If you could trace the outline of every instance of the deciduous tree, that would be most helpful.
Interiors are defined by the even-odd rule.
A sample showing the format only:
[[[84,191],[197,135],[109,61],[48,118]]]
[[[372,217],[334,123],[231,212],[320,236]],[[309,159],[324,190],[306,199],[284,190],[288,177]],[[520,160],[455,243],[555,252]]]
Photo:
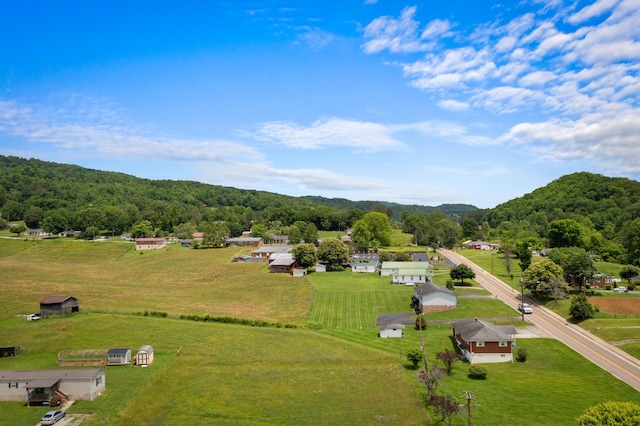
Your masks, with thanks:
[[[450,277],[454,280],[460,280],[463,285],[464,283],[464,279],[472,279],[476,276],[472,269],[468,266],[464,264],[460,264],[454,268],[450,272]]]
[[[551,222],[549,225],[548,234],[549,243],[551,247],[571,247],[580,246],[582,237],[582,229],[579,223],[572,219],[560,219]]]
[[[341,266],[342,264],[347,262],[349,258],[349,249],[342,241],[337,238],[324,238],[319,246],[317,256],[319,260],[327,264],[330,269],[334,269]]]
[[[622,267],[619,273],[621,278],[627,280],[628,284],[631,284],[631,279],[639,275],[640,275],[640,269],[637,267],[633,265],[627,265],[623,267]]]
[[[522,279],[524,287],[535,293],[537,292],[542,293],[549,292],[548,283],[554,279],[563,279],[563,272],[562,268],[549,259],[546,258],[538,262],[532,264],[522,273]]]
[[[41,208],[36,206],[31,207],[25,212],[24,221],[27,227],[32,229],[39,228],[45,211]]]
[[[364,249],[377,249],[382,246],[389,246],[391,242],[392,227],[389,218],[386,214],[378,212],[368,212],[361,219],[355,222],[352,232],[352,239],[357,246]]]
[[[211,223],[209,222],[204,222],[200,225],[203,233],[202,245],[209,247],[223,247],[226,241],[229,236],[229,229],[224,222],[219,222]]]
[[[9,228],[10,233],[15,233],[19,237],[21,233],[23,233],[27,229],[25,225],[23,224],[14,224]]]
[[[291,252],[296,263],[299,267],[304,268],[308,268],[315,265],[317,259],[316,248],[314,244],[308,243],[305,243],[296,245],[292,248]]]
[[[305,243],[314,245],[314,247],[317,243],[318,237],[318,231],[316,226],[314,223],[310,223],[305,226],[305,229],[303,233],[303,239]]]
[[[571,317],[575,319],[580,321],[594,317],[595,312],[595,308],[588,302],[584,293],[580,293],[572,297],[571,303],[569,311]]]
[[[436,353],[436,359],[442,361],[445,366],[446,371],[448,375],[451,374],[452,368],[454,363],[460,359],[457,353],[445,347],[444,351]]]

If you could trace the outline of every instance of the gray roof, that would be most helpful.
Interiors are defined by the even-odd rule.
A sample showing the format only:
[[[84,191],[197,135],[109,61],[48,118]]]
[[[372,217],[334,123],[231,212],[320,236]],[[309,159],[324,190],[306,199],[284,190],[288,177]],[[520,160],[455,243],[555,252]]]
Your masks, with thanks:
[[[104,373],[104,369],[59,369],[55,370],[0,370],[0,380],[5,380],[12,381],[16,380],[21,381],[44,380],[63,379],[87,379],[92,378],[99,374]]]
[[[464,320],[456,321],[452,323],[452,327],[457,331],[466,342],[475,341],[500,341],[511,340],[516,333],[515,326],[496,326],[490,323],[476,319],[466,319]]]
[[[109,349],[107,353],[108,354],[125,354],[130,351],[130,349],[124,348],[118,348],[114,349]]]
[[[415,290],[416,294],[422,296],[427,294],[439,292],[446,293],[452,295],[457,295],[456,292],[445,287],[437,285],[431,282],[427,282],[416,287]]]
[[[399,314],[379,314],[376,319],[376,325],[377,327],[393,325],[394,324],[401,324],[410,325],[415,324],[415,313],[401,313]]]

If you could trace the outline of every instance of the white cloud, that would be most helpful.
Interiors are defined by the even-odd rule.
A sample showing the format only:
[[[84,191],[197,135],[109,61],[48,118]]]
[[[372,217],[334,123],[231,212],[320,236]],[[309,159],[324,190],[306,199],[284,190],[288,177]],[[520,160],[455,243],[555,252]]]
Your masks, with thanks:
[[[364,32],[364,38],[368,40],[362,46],[364,51],[369,54],[378,53],[384,50],[388,50],[394,53],[418,52],[427,50],[432,44],[422,42],[416,34],[419,23],[413,19],[416,11],[416,7],[407,7],[402,11],[399,19],[386,16],[374,19],[371,23],[366,26]]]
[[[420,58],[404,63],[402,69],[411,86],[432,94],[437,105],[443,110],[459,112],[473,107],[474,112],[513,116],[512,129],[502,137],[497,139],[465,133],[458,134],[457,143],[483,144],[516,142],[535,156],[558,159],[586,159],[598,166],[602,164],[636,172],[640,170],[634,159],[640,158],[640,123],[640,92],[640,0],[598,0],[585,7],[575,3],[564,6],[560,0],[534,0],[542,6],[534,13],[525,13],[504,21],[504,15],[494,21],[465,28],[447,20],[447,29],[455,27],[458,32],[446,49],[432,51]],[[420,32],[417,23],[402,34],[405,40],[415,40]],[[520,114],[527,114],[528,120],[517,124]],[[538,123],[530,119],[539,116]]]
[[[104,156],[117,157],[168,159],[187,161],[211,160],[216,161],[227,161],[233,158],[252,158],[259,161],[263,156],[251,147],[238,143],[222,140],[189,140],[152,136],[129,123],[119,122],[119,114],[105,108],[101,103],[85,98],[81,99],[82,108],[78,107],[77,98],[68,97],[75,101],[68,105],[59,99],[60,105],[54,109],[46,105],[22,106],[15,102],[0,101],[0,131],[16,137],[23,137],[27,142],[48,144],[70,150],[96,152]]]
[[[469,103],[467,102],[462,102],[454,100],[449,99],[447,100],[443,100],[439,102],[438,101],[438,106],[443,109],[445,110],[454,111],[464,111],[469,109]]]
[[[429,39],[450,36],[454,34],[451,31],[451,25],[449,21],[436,19],[427,24],[420,37],[422,39]]]
[[[599,0],[594,3],[590,5],[585,7],[567,18],[567,21],[573,24],[577,24],[581,23],[590,19],[601,15],[611,10],[620,0]]]
[[[554,73],[547,71],[535,71],[520,78],[519,83],[522,86],[528,87],[535,86],[543,86],[550,81],[554,80],[556,77]]]
[[[501,137],[502,141],[525,145],[542,160],[551,161],[580,159],[587,159],[600,164],[606,164],[609,168],[631,173],[640,173],[640,164],[637,160],[640,156],[640,144],[637,139],[640,132],[640,123],[637,109],[615,117],[603,119],[599,117],[587,117],[576,121],[566,120],[553,120],[536,123],[521,123],[513,127]]]
[[[318,28],[312,28],[307,26],[303,26],[296,29],[300,32],[297,37],[298,41],[305,44],[309,46],[314,50],[318,50],[323,48],[335,40],[335,36],[331,33],[325,31]]]
[[[271,142],[298,149],[315,149],[331,147],[349,147],[358,151],[369,152],[404,149],[407,147],[392,135],[393,131],[391,127],[377,123],[347,120],[338,118],[329,118],[314,122],[309,126],[304,126],[291,122],[277,122],[263,123],[257,132],[248,135],[264,142]]]

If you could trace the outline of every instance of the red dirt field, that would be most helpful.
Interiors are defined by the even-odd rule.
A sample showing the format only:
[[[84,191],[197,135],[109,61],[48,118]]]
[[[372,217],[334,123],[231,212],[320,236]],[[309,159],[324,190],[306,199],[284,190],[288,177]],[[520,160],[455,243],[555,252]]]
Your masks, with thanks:
[[[603,312],[621,314],[640,314],[640,298],[611,298],[589,297],[586,299],[593,305],[598,307]]]

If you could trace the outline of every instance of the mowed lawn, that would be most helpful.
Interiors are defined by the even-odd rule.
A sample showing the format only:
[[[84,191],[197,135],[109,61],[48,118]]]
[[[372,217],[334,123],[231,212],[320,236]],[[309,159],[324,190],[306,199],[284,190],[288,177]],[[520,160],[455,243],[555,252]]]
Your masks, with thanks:
[[[19,345],[24,349],[20,357],[0,359],[0,369],[56,368],[57,352],[66,349],[105,349],[127,346],[134,351],[148,343],[156,348],[156,361],[149,368],[107,367],[107,392],[94,401],[76,402],[68,413],[94,413],[86,424],[140,425],[155,424],[226,425],[335,424],[390,425],[439,424],[422,405],[423,389],[406,363],[406,352],[424,343],[429,365],[437,365],[436,352],[454,348],[448,323],[429,324],[423,333],[408,325],[403,339],[379,339],[375,321],[378,314],[408,312],[413,287],[391,285],[391,278],[374,274],[318,273],[295,279],[285,274],[269,274],[264,264],[231,263],[238,249],[198,250],[179,248],[139,254],[128,243],[56,241],[0,241],[0,286],[0,346]],[[585,408],[608,399],[640,401],[638,393],[556,341],[544,339],[518,339],[518,346],[527,348],[531,356],[526,363],[490,364],[487,380],[477,381],[467,378],[469,364],[455,363],[453,375],[441,381],[441,391],[459,397],[468,389],[474,394],[474,425],[559,425],[570,424]],[[495,318],[514,317],[514,311],[492,298],[459,299],[459,309],[427,316],[428,321],[466,317]],[[82,312],[70,317],[28,322],[16,314],[36,311],[39,299],[50,294],[69,294],[79,298]],[[181,320],[178,315],[203,315],[207,313],[294,324],[300,328],[265,328]],[[3,418],[11,425],[34,425],[46,409],[25,407],[22,403],[0,403]],[[168,312],[168,319],[129,314],[146,311]],[[465,416],[454,417],[453,425],[466,425]]]

